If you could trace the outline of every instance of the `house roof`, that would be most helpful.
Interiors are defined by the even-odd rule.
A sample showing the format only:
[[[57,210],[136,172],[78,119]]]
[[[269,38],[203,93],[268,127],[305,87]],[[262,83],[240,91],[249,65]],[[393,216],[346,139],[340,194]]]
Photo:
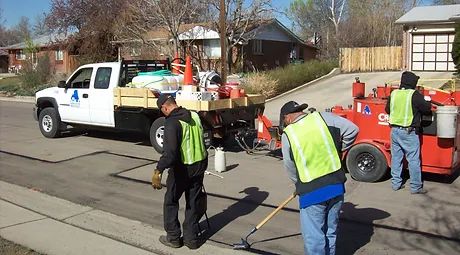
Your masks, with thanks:
[[[52,45],[55,41],[63,40],[67,38],[68,37],[63,34],[59,34],[55,33],[55,34],[46,35],[33,38],[32,39],[33,44],[37,45],[40,47],[44,47]],[[23,49],[27,47],[26,42],[22,42],[20,43],[15,44],[5,47],[8,49]]]
[[[0,56],[8,55],[8,52],[6,47],[0,47]]]
[[[217,30],[212,22],[202,22],[204,23],[199,23],[181,24],[179,28],[179,40],[196,39],[215,39],[219,38]],[[259,28],[261,28],[267,25],[274,24],[283,30],[290,36],[298,42],[307,46],[317,48],[315,45],[308,44],[306,43],[276,19],[265,19],[261,21],[253,21],[248,24],[247,32],[244,34],[249,34]],[[152,30],[148,32],[143,36],[144,40],[165,40],[170,39],[170,35],[168,29],[165,27],[161,27]],[[117,43],[139,41],[137,40],[121,40],[117,41],[112,42]]]
[[[447,23],[452,22],[451,18],[460,14],[460,4],[455,5],[451,5],[431,6],[425,6],[415,7],[405,14],[394,23],[398,24],[409,24],[432,23]]]
[[[247,32],[242,36],[244,40],[245,37],[250,38],[252,37],[250,35],[259,29],[271,24],[273,24],[285,32],[292,38],[299,43],[303,44],[307,46],[317,48],[316,45],[308,44],[301,39],[276,19],[266,19],[261,21],[255,22],[250,22],[248,25]],[[208,24],[206,26],[195,24],[189,24],[193,26],[193,27],[186,31],[180,34],[179,37],[181,40],[194,39],[216,39],[220,38],[216,30],[211,28],[213,27]]]

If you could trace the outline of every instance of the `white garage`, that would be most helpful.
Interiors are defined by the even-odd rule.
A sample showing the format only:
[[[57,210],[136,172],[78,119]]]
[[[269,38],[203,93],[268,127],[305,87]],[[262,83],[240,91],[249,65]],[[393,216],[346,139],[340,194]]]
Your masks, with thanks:
[[[455,71],[455,66],[451,55],[453,42],[455,37],[454,18],[460,15],[460,5],[445,5],[443,6],[433,6],[415,7],[395,22],[398,24],[402,24],[404,28],[403,41],[403,64],[405,70],[418,71],[437,71],[442,72]]]

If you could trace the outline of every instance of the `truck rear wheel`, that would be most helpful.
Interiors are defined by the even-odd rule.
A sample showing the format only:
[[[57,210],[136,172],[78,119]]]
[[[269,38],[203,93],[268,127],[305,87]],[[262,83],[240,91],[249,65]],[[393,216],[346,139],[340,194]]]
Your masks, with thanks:
[[[346,165],[348,170],[350,174],[355,180],[363,182],[375,182],[380,180],[387,174],[388,170],[388,163],[384,154],[376,147],[370,144],[362,143],[363,144],[358,144],[352,147],[348,153],[346,159]]]
[[[44,136],[48,138],[54,138],[59,137],[61,132],[60,132],[59,128],[61,124],[61,122],[57,115],[56,110],[53,108],[49,107],[42,110],[39,115],[39,124],[40,130],[43,135]]]
[[[150,129],[150,140],[151,144],[156,151],[161,154],[163,151],[163,143],[164,131],[165,119],[164,117],[160,117],[153,122]]]

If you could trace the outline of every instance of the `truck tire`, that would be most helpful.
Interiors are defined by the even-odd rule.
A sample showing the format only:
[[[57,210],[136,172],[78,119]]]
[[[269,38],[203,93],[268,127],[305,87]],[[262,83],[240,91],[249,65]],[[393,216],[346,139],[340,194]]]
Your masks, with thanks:
[[[57,115],[56,110],[57,109],[49,107],[42,110],[39,115],[39,124],[40,130],[43,135],[44,136],[48,138],[55,138],[60,136],[61,132],[59,128],[61,125],[61,121]]]
[[[153,122],[150,129],[150,140],[151,144],[156,151],[161,154],[163,151],[163,139],[164,131],[165,119],[164,117],[160,117]]]
[[[346,166],[352,178],[358,181],[365,182],[376,182],[382,179],[388,171],[388,163],[384,154],[375,146],[370,144],[362,143],[363,144],[358,144],[352,147],[349,151],[346,158]]]

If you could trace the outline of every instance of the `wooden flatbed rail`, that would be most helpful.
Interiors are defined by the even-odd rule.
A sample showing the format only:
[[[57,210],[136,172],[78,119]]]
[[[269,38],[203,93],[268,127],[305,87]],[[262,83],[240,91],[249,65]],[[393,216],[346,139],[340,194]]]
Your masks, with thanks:
[[[263,95],[249,94],[245,97],[207,101],[191,100],[176,100],[178,105],[190,110],[201,111],[210,111],[222,109],[228,109],[253,105],[258,104],[265,104],[265,98]],[[120,107],[124,106],[135,107],[154,108],[158,108],[156,103],[157,99],[151,91],[147,88],[114,88],[114,105]]]

